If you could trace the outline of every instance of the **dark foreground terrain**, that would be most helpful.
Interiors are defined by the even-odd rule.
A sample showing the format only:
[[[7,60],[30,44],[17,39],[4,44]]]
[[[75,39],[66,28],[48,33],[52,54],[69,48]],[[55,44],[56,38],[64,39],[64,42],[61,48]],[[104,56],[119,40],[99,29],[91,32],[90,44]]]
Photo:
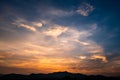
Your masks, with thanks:
[[[0,78],[0,80],[120,80],[120,77],[107,77],[98,75],[96,76],[92,76],[94,75],[89,76],[81,74],[70,73],[66,72],[54,72],[56,73],[42,74],[32,74],[28,75],[14,74],[10,74],[2,75],[1,73]]]

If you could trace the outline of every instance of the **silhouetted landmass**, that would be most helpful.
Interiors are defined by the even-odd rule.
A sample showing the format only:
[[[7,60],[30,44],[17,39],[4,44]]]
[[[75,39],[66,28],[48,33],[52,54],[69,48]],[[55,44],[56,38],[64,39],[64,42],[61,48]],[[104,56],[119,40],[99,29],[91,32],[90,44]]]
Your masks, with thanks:
[[[91,75],[91,76],[80,74],[76,73],[62,72],[54,72],[56,73],[42,74],[32,74],[28,75],[14,74],[8,74],[4,75],[0,74],[0,80],[120,80],[120,77],[108,77],[99,75],[95,76]]]

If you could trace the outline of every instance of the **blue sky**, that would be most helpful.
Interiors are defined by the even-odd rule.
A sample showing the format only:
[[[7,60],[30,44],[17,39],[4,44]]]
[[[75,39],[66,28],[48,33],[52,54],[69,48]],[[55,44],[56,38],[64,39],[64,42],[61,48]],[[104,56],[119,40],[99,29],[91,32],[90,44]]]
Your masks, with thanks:
[[[39,73],[41,72],[46,73],[58,71],[65,71],[82,73],[87,74],[92,74],[115,75],[120,75],[120,52],[119,54],[120,46],[120,33],[119,35],[120,29],[120,15],[119,17],[120,11],[120,1],[118,0],[61,0],[1,0],[0,3],[0,48],[1,46],[0,53],[0,66],[1,68],[0,73],[24,73],[22,74],[31,73]]]

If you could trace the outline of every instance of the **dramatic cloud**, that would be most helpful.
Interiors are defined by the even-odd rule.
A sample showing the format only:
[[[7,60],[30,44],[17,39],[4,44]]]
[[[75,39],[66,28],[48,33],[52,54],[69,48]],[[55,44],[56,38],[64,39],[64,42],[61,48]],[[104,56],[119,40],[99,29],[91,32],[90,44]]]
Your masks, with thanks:
[[[82,73],[87,74],[106,74],[117,75],[120,71],[119,66],[120,68],[120,57],[119,52],[120,48],[119,39],[119,22],[118,17],[116,17],[119,12],[117,2],[113,1],[109,1],[109,3],[105,1],[98,0],[100,1],[92,0],[83,0],[77,1],[72,0],[68,1],[69,0],[62,1],[54,0],[30,0],[26,1],[22,0],[15,0],[9,1],[3,0],[5,1],[0,2],[0,13],[1,11],[0,18],[0,73],[11,73],[15,72],[16,73],[38,73],[43,72],[45,73],[57,71],[65,71]],[[97,10],[90,16],[89,16],[95,9]],[[115,4],[116,6],[112,6],[109,4]],[[111,35],[115,35],[112,38]],[[110,14],[105,14],[108,13]]]
[[[42,20],[43,23],[49,27],[41,27],[41,31],[35,29],[38,29],[34,26],[35,30],[30,28],[30,26],[28,28],[28,25],[24,25],[26,22],[26,24],[29,23],[29,25],[33,25],[40,26],[38,25],[42,26],[42,24],[40,23],[36,25],[35,22],[30,22],[23,19],[20,19],[24,21],[20,21],[15,23],[19,25],[19,26],[24,27],[31,30],[35,32],[34,34],[30,34],[28,35],[29,37],[24,42],[18,41],[19,42],[15,44],[9,43],[3,43],[6,48],[2,49],[2,48],[0,49],[5,51],[8,53],[13,53],[15,54],[5,60],[2,60],[1,64],[2,66],[6,65],[10,65],[6,67],[9,67],[24,68],[27,66],[29,66],[29,68],[33,68],[33,69],[37,68],[39,71],[46,70],[43,72],[49,72],[66,70],[74,72],[74,70],[70,67],[74,67],[69,65],[74,64],[80,64],[78,63],[82,60],[88,60],[88,59],[93,60],[100,59],[102,63],[103,62],[107,61],[106,57],[104,56],[100,56],[104,53],[104,49],[94,41],[90,39],[87,38],[91,36],[92,36],[97,28],[97,24],[95,25],[96,24],[91,25],[90,29],[88,30],[86,29],[82,30],[78,30],[73,27],[63,26],[56,24],[48,22],[49,21]],[[0,55],[2,59],[3,56],[4,55]],[[29,65],[34,64],[31,66]],[[64,68],[63,66],[64,64]],[[16,47],[17,46],[19,47]],[[10,63],[12,64],[9,64]],[[38,67],[35,67],[36,66]]]
[[[90,12],[92,12],[94,9],[95,8],[91,5],[87,3],[82,3],[84,4],[81,4],[76,12],[79,14],[83,15],[84,16],[88,16]]]

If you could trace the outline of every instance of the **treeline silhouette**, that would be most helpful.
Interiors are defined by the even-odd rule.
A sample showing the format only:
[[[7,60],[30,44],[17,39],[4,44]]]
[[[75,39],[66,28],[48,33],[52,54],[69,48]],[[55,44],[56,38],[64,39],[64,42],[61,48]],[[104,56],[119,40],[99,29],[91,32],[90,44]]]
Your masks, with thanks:
[[[87,76],[89,75],[85,75],[77,73],[62,72],[53,72],[55,73],[43,74],[32,74],[28,75],[16,74],[4,74],[6,75],[0,74],[0,80],[120,80],[120,77],[109,77],[98,75],[97,76],[91,75]]]

